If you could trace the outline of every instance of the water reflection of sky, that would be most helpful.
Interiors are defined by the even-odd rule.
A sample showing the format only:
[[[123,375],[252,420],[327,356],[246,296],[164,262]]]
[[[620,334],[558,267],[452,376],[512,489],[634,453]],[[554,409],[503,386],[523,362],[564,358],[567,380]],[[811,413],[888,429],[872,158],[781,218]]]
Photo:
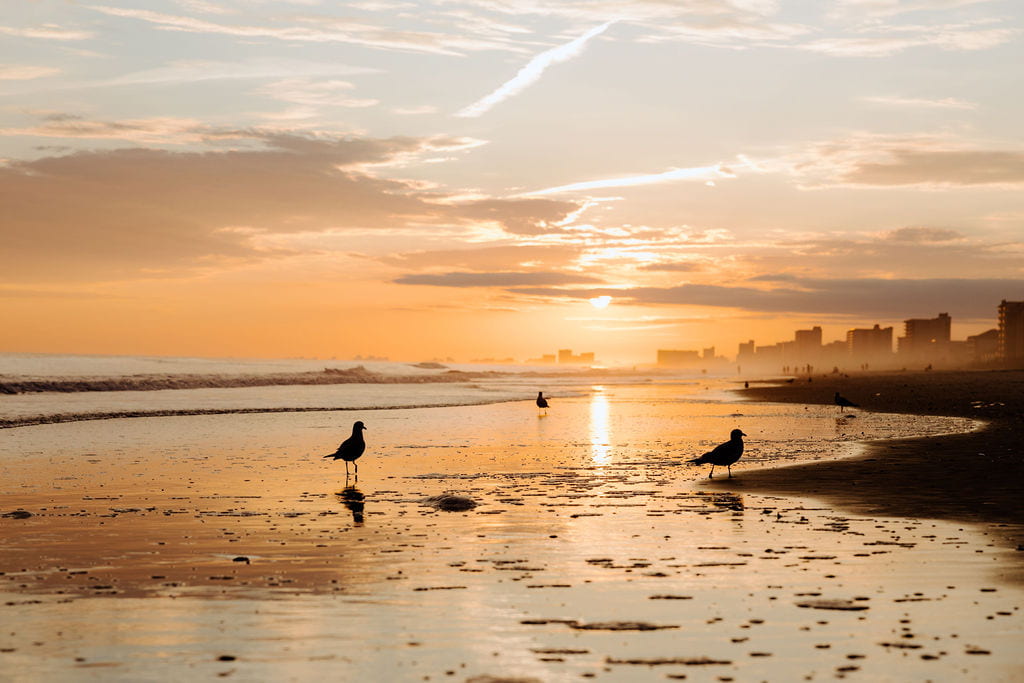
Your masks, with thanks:
[[[592,388],[589,410],[589,430],[591,449],[591,459],[595,465],[607,465],[612,461],[611,451],[609,421],[609,402],[603,386],[598,385]]]

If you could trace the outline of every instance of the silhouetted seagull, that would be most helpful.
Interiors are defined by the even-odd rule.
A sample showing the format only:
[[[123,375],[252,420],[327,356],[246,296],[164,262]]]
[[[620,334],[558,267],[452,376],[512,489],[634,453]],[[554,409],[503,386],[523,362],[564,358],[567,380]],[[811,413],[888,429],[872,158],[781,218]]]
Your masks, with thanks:
[[[346,465],[346,475],[348,475],[348,462],[354,462],[356,476],[358,474],[358,466],[355,462],[363,453],[365,449],[365,442],[363,438],[362,431],[366,429],[365,425],[360,420],[354,423],[351,436],[340,444],[336,452],[323,456],[325,458],[341,459],[345,461]]]
[[[546,410],[549,406],[547,399],[543,397],[543,393],[544,392],[540,391],[536,400],[536,404],[538,408]]]
[[[851,401],[840,395],[841,394],[837,391],[834,396],[834,403],[842,409],[852,407],[859,407],[859,405]]]
[[[688,461],[694,464],[712,464],[709,479],[713,477],[714,466],[727,466],[731,479],[731,465],[739,460],[744,450],[744,444],[741,437],[748,436],[739,429],[733,429],[730,435],[730,440],[717,446],[712,450],[695,459]]]

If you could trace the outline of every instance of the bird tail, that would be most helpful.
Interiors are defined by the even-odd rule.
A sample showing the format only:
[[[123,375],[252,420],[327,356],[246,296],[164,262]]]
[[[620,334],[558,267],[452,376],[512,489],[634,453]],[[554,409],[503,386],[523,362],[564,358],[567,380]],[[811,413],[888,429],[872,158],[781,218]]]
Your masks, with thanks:
[[[332,458],[335,457],[335,453],[331,453],[323,456],[324,459],[328,458]]]
[[[708,454],[707,453],[697,458],[687,461],[692,464],[702,464],[708,462],[705,459]]]

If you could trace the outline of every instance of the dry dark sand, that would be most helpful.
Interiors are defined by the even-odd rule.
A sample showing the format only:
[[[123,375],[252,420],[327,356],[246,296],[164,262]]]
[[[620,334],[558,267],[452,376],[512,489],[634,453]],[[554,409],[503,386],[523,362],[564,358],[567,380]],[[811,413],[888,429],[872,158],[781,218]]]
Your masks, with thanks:
[[[835,390],[861,406],[842,413],[856,415],[863,411],[968,417],[987,421],[987,427],[971,433],[871,443],[862,457],[744,473],[741,481],[720,484],[748,490],[814,496],[858,513],[1024,525],[1024,371],[864,374],[839,378],[816,376],[811,383],[804,379],[775,386],[752,386],[742,394],[750,400],[811,404],[832,404]]]

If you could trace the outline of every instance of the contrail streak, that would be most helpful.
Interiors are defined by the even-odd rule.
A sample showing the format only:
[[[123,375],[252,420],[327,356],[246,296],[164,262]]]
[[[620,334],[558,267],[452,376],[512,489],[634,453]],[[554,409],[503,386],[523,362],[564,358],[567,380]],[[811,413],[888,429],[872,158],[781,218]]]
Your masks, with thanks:
[[[516,95],[537,81],[548,67],[554,64],[566,61],[580,54],[588,41],[602,33],[619,20],[612,20],[594,28],[568,43],[552,48],[534,57],[530,62],[520,69],[516,75],[486,96],[457,112],[455,116],[467,118],[477,117],[485,113],[497,104]]]

